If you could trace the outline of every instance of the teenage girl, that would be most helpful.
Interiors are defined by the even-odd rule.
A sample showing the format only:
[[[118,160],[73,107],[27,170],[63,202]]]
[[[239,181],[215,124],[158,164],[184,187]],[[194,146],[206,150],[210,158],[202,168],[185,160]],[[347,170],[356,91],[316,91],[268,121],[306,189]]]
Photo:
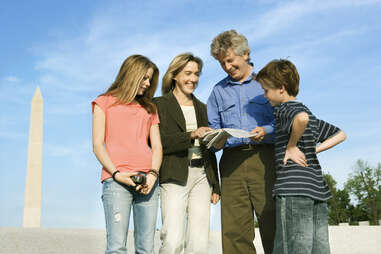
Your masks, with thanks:
[[[151,101],[157,86],[159,71],[155,64],[142,55],[132,55],[124,61],[116,78],[107,91],[92,102],[93,118],[93,147],[94,153],[102,166],[101,181],[103,185],[102,199],[105,213],[107,240],[106,254],[125,254],[131,207],[133,210],[134,222],[135,253],[153,253],[155,229],[156,225],[158,201],[158,194],[157,179],[162,159],[162,148],[159,129],[159,120],[155,106]],[[142,172],[146,174],[146,183],[137,185],[130,177]]]

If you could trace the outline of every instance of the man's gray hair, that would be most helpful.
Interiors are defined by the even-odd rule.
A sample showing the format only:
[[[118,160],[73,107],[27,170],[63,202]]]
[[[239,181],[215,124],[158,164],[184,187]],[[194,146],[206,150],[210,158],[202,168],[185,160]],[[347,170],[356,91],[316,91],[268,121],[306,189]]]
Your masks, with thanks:
[[[242,56],[246,53],[250,54],[250,49],[248,43],[248,41],[244,35],[240,34],[238,34],[236,30],[232,29],[221,33],[216,36],[213,40],[211,46],[211,54],[217,61],[221,55],[224,56],[229,48],[231,48],[236,55],[238,55]]]

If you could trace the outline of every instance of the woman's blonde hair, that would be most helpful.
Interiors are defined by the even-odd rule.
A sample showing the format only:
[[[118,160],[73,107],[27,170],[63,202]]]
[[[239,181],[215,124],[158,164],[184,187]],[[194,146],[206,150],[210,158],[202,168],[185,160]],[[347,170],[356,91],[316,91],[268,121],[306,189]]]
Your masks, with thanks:
[[[146,57],[141,55],[131,55],[124,61],[115,80],[108,89],[103,95],[111,95],[116,97],[119,104],[127,104],[131,103],[134,99],[149,113],[156,113],[156,108],[151,100],[156,90],[158,81],[159,71],[156,65]],[[137,91],[147,72],[150,68],[153,70],[153,74],[150,80],[150,85],[147,89],[142,96],[137,96]]]
[[[248,54],[250,54],[250,49],[249,47],[247,38],[243,35],[242,34],[238,34],[236,30],[232,29],[234,30],[229,30],[221,33],[219,34],[214,38],[210,47],[211,51],[211,54],[217,61],[221,55],[225,55],[227,50],[231,48],[235,54],[236,55],[242,56],[247,53]]]
[[[199,73],[201,73],[203,65],[201,58],[195,56],[191,53],[182,53],[184,54],[177,55],[171,62],[165,74],[162,79],[162,95],[169,93],[169,92],[175,88],[176,82],[174,79],[178,73],[180,73],[188,63],[192,61],[197,63],[198,65]]]

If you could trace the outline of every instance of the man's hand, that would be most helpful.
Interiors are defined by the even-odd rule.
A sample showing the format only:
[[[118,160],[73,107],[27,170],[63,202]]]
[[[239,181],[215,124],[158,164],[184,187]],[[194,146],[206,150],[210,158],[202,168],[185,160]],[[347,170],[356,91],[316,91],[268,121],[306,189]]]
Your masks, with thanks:
[[[251,131],[250,130],[250,134],[252,134],[256,133],[256,135],[252,137],[250,137],[251,140],[255,142],[261,142],[265,136],[266,135],[266,131],[264,127],[261,127],[259,126],[257,127]]]
[[[151,174],[147,174],[146,177],[146,183],[141,189],[141,193],[147,195],[149,194],[153,187],[156,182],[157,177],[155,175]]]
[[[220,198],[219,194],[215,193],[212,193],[211,198],[211,203],[215,204],[213,205],[217,204]]]
[[[298,147],[294,146],[289,147],[289,145],[286,149],[285,155],[283,160],[283,164],[285,165],[287,164],[287,160],[290,159],[296,163],[301,166],[306,167],[308,166],[305,156],[299,149]]]

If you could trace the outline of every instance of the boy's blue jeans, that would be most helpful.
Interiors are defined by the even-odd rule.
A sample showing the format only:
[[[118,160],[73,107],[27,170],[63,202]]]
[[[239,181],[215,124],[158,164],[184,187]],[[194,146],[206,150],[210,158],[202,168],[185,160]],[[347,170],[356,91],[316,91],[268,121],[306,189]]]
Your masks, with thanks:
[[[330,252],[328,232],[328,216],[327,203],[302,196],[276,196],[276,232],[274,244],[273,254],[329,254]]]
[[[131,187],[115,182],[111,177],[103,182],[103,190],[102,199],[104,208],[106,224],[107,242],[106,254],[127,254],[126,247],[131,207],[133,207],[135,251],[138,254],[149,254],[153,253],[154,247],[154,237],[157,218],[158,202],[158,193],[159,189],[156,182],[149,195],[144,195],[134,190],[134,187]]]

